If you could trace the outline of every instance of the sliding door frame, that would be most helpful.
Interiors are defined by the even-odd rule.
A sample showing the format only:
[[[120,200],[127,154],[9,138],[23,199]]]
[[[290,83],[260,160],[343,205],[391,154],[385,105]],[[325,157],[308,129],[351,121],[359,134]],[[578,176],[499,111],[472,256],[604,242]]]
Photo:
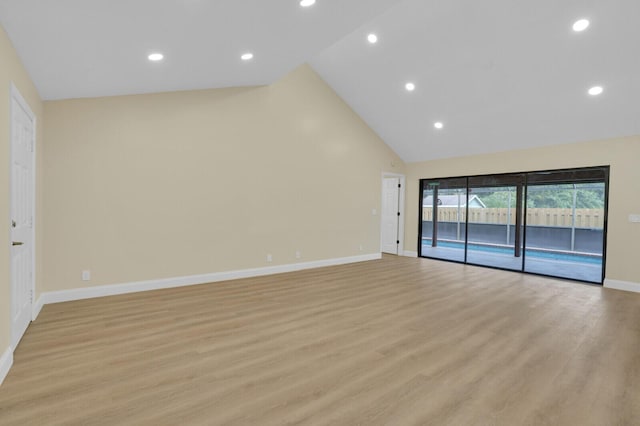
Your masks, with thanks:
[[[610,165],[602,165],[576,168],[543,170],[523,172],[514,172],[465,176],[455,176],[420,179],[419,188],[418,219],[419,217],[417,249],[418,257],[496,269],[580,282],[593,285],[603,285],[606,274],[609,190]],[[603,173],[603,178],[594,178],[585,180],[592,182],[604,182],[604,211],[602,245],[602,264],[600,282],[596,282],[526,271],[525,270],[527,243],[527,209],[529,180],[530,176],[549,174],[557,174],[566,173],[568,179],[573,173]],[[514,240],[514,244],[518,243],[518,237],[520,233],[522,265],[520,270],[511,269],[494,266],[478,264],[468,262],[467,254],[469,241],[469,195],[470,181],[475,178],[494,177],[499,181],[501,177],[520,175],[523,175],[521,191],[521,205],[515,210],[521,214],[520,221],[516,220]],[[464,257],[464,261],[422,255],[423,221],[423,199],[424,191],[429,182],[447,180],[449,179],[466,179],[466,199]],[[437,225],[436,206],[433,210],[433,227],[434,232]],[[559,183],[575,183],[575,181],[558,180]],[[534,178],[532,184],[543,181]],[[432,203],[437,204],[435,195]]]

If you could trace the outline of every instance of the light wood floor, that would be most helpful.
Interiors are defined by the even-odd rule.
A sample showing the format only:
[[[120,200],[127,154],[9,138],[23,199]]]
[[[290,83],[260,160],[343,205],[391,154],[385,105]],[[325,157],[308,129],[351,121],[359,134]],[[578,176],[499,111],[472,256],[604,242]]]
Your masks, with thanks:
[[[382,260],[267,277],[44,306],[38,320],[31,325],[15,353],[15,363],[0,391],[0,425],[212,425],[216,424],[411,425],[640,425],[640,295],[532,276],[427,260],[385,256]]]

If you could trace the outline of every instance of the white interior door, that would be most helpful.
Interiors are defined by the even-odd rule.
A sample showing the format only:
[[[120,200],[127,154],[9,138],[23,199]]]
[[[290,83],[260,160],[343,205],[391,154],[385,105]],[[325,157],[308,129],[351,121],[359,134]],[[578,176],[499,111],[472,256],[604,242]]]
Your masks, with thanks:
[[[12,92],[11,105],[11,142],[12,146],[11,157],[11,245],[12,315],[12,327],[11,346],[15,349],[31,321],[34,280],[34,195],[35,191],[34,168],[35,121],[33,114],[15,88]]]
[[[399,245],[398,240],[399,224],[400,178],[392,177],[394,178],[383,178],[383,185],[381,219],[381,248],[382,252],[393,254],[398,254]]]

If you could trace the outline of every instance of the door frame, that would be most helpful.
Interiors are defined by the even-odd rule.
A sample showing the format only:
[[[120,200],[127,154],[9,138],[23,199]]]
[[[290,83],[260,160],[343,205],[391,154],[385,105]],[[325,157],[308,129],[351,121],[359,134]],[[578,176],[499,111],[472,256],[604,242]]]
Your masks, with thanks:
[[[380,215],[380,219],[379,223],[380,227],[380,253],[382,253],[382,229],[383,225],[382,218],[382,195],[384,192],[384,178],[399,178],[401,187],[399,193],[399,209],[400,215],[398,221],[398,249],[397,256],[404,256],[404,240],[405,218],[405,203],[406,181],[406,175],[389,172],[382,172],[381,177],[381,186]]]
[[[37,184],[36,178],[37,134],[37,118],[15,84],[11,81],[10,90],[9,108],[10,116],[9,137],[11,147],[10,158],[10,177],[9,208],[9,241],[6,243],[9,245],[11,290],[11,314],[13,319],[13,299],[15,292],[13,280],[13,269],[11,259],[12,254],[11,247],[11,225],[13,210],[13,173],[11,173],[13,166],[14,147],[13,142],[13,129],[15,124],[13,119],[14,105],[14,100],[25,111],[33,123],[32,142],[32,151],[31,155],[32,167],[31,175],[32,181],[32,230],[30,243],[32,248],[31,271],[31,321],[35,320],[37,313],[35,308],[36,284],[36,258],[37,254],[36,239],[37,225],[36,217],[37,207],[36,202],[37,198],[36,194]],[[11,334],[10,339],[13,344],[15,331],[13,321],[11,323]]]

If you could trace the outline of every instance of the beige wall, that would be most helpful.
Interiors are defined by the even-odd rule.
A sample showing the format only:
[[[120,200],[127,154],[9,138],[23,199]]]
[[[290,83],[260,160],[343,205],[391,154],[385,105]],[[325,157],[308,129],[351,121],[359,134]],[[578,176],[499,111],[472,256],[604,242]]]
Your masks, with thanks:
[[[9,204],[10,190],[10,95],[12,82],[25,99],[36,116],[37,124],[36,134],[37,138],[37,158],[36,171],[38,190],[36,205],[37,210],[36,225],[39,233],[42,229],[42,174],[43,142],[42,134],[42,103],[36,90],[20,61],[4,30],[0,26],[0,198],[0,224],[5,224],[0,227],[0,356],[10,344],[10,302],[11,298],[10,263],[10,208]],[[41,267],[42,253],[41,237],[37,239],[36,256],[38,263],[36,271],[37,287],[41,287],[42,279]]]
[[[408,199],[405,229],[405,249],[416,251],[418,230],[418,203],[419,179],[427,178],[555,169],[589,166],[610,165],[610,184],[608,224],[606,278],[611,279],[640,283],[640,266],[637,261],[640,251],[640,224],[628,222],[628,214],[633,213],[640,213],[640,196],[637,188],[640,181],[640,136],[612,140],[563,145],[533,149],[407,164],[407,183]]]
[[[379,209],[382,171],[403,173],[403,163],[308,66],[302,66],[272,86],[45,102],[45,131],[47,139],[45,213],[46,291],[182,276],[368,254],[379,252],[379,216],[372,216],[372,208]],[[81,282],[81,270],[91,269],[92,281]],[[267,252],[273,254],[273,263],[266,263]],[[303,253],[300,261],[295,258],[296,249]]]

